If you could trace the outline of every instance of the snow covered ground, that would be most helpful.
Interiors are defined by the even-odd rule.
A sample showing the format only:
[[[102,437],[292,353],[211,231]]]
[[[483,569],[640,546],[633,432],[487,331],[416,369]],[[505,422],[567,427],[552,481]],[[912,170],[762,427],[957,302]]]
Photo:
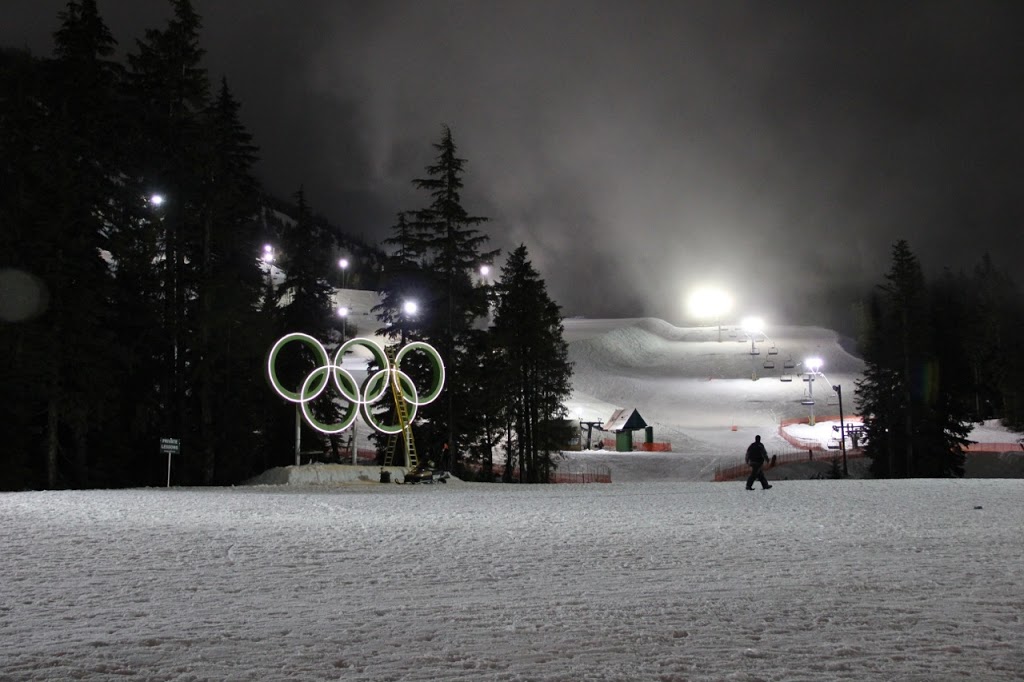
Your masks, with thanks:
[[[7,493],[0,498],[0,679],[7,680],[658,680],[808,680],[1019,680],[1024,678],[1024,534],[1024,480],[781,481],[770,491],[746,492],[741,484],[696,482],[529,486],[454,483],[429,486],[355,484],[346,486]]]

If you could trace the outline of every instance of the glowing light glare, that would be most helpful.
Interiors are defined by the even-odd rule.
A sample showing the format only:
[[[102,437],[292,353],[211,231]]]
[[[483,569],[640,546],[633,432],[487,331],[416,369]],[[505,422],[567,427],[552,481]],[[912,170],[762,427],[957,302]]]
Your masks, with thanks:
[[[480,272],[483,277],[487,277],[489,275],[490,271],[490,267],[487,265],[482,265],[480,268]]]
[[[347,317],[349,313],[349,308],[346,306],[342,306],[337,309],[337,313],[339,317]]]
[[[268,244],[265,244],[263,248],[264,253],[270,253],[274,250],[273,249],[272,245]]]
[[[403,311],[405,315],[409,316],[413,316],[417,314],[418,310],[418,304],[414,301],[408,300],[403,303]]]
[[[751,316],[743,319],[741,323],[742,329],[749,334],[757,334],[763,332],[765,324],[762,318]]]
[[[360,414],[367,424],[376,430],[389,435],[401,433],[402,425],[381,423],[370,408],[384,397],[393,377],[398,382],[401,398],[408,404],[408,424],[414,420],[419,407],[433,402],[442,391],[445,381],[445,369],[439,353],[427,343],[417,342],[404,346],[396,355],[394,363],[390,362],[382,348],[369,338],[355,338],[340,345],[332,360],[323,345],[313,337],[302,333],[292,333],[281,338],[274,344],[268,358],[267,371],[271,386],[285,400],[299,404],[304,418],[311,427],[325,434],[337,434],[349,428]],[[282,386],[276,372],[277,356],[285,346],[296,341],[310,349],[320,364],[307,375],[297,393]],[[382,368],[371,376],[361,390],[354,377],[341,366],[345,353],[355,346],[361,346],[369,350],[377,364]],[[342,408],[341,421],[331,424],[320,423],[309,404],[324,392],[331,380],[347,404]],[[401,370],[401,362],[407,354],[415,351],[426,353],[433,367],[431,389],[422,396],[410,377]]]
[[[348,267],[349,263],[348,259],[342,258],[338,261],[338,263],[339,267],[344,270]]]
[[[160,194],[153,194],[150,198],[150,203],[154,206],[160,207],[165,201],[165,197]]]
[[[816,373],[820,370],[823,365],[823,360],[818,357],[809,357],[804,362],[804,366],[811,372]]]
[[[710,287],[704,287],[696,290],[691,294],[688,300],[688,309],[693,316],[699,319],[717,318],[728,312],[732,306],[732,299],[730,295],[721,289]]]

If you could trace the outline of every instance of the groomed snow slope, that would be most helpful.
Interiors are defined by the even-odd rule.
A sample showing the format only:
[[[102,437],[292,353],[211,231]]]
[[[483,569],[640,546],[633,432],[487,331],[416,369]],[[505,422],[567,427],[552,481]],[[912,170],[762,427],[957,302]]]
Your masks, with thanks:
[[[747,445],[759,434],[770,453],[791,451],[795,448],[778,434],[781,420],[808,417],[811,409],[801,402],[808,394],[808,383],[801,380],[803,360],[813,356],[823,359],[823,377],[814,382],[815,413],[819,422],[816,434],[805,425],[790,427],[789,434],[814,440],[828,440],[833,422],[819,418],[839,415],[838,397],[830,386],[842,385],[844,414],[849,419],[855,411],[855,380],[863,374],[863,362],[846,351],[836,332],[822,328],[785,326],[768,330],[770,337],[755,344],[759,354],[752,357],[750,339],[734,327],[724,326],[720,338],[716,327],[679,328],[657,318],[610,319],[567,319],[564,323],[570,358],[574,363],[573,395],[567,407],[585,420],[604,420],[617,408],[635,408],[654,429],[655,440],[671,442],[672,453],[660,453],[592,451],[566,454],[570,461],[566,466],[602,465],[610,468],[613,481],[672,480],[712,480],[716,466],[728,467],[741,462]],[[971,434],[978,441],[1006,441],[1008,450],[1019,450],[1018,435],[990,421]],[[992,457],[976,457],[969,461],[968,474],[991,475],[1003,464]],[[821,472],[822,464],[780,467],[777,476],[807,477]],[[1010,476],[1024,475],[1024,457],[1010,457],[1004,470]],[[774,360],[775,368],[764,368],[767,359]],[[643,432],[636,432],[634,442],[642,442]],[[859,471],[863,463],[852,464],[852,471]],[[770,347],[777,349],[777,355],[767,355]],[[785,368],[787,359],[797,366]],[[786,375],[793,381],[780,380]]]
[[[335,487],[264,486],[255,488],[32,492],[0,494],[0,680],[343,680],[354,682],[411,680],[492,681],[820,682],[874,680],[1011,682],[1024,677],[1024,563],[1024,480],[781,481],[770,491],[745,492],[741,484],[686,483],[532,486],[477,484],[417,486],[359,484]]]

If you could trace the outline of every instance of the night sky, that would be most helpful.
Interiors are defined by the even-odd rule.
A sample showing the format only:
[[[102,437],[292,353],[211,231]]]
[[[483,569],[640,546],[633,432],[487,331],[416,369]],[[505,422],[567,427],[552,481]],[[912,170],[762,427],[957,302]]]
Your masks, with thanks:
[[[1020,2],[671,2],[469,1],[343,2],[332,0],[195,0],[212,80],[226,76],[262,155],[258,173],[268,190],[286,198],[303,184],[312,207],[348,231],[374,242],[388,236],[396,212],[428,203],[410,183],[431,162],[442,124],[450,125],[461,156],[468,160],[463,204],[471,214],[486,215],[493,245],[507,250],[523,242],[566,315],[655,316],[686,324],[684,299],[691,286],[712,281],[734,292],[738,314],[788,315],[844,288],[881,281],[895,239],[906,238],[929,274],[974,266],[985,252],[1011,271],[1022,258],[1020,229],[1024,216],[1024,46]],[[3,0],[0,43],[49,55],[61,0]],[[124,51],[133,51],[145,28],[163,28],[171,10],[164,0],[99,0],[99,9]]]

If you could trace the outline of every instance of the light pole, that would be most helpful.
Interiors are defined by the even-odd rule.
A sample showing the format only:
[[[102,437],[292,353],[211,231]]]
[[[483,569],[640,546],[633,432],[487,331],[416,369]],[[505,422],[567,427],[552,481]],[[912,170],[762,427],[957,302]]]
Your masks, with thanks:
[[[262,261],[266,264],[267,272],[268,296],[273,294],[273,275],[272,271],[275,258],[274,249],[271,244],[268,243],[263,246]]]
[[[714,319],[718,330],[717,339],[721,343],[721,317],[731,309],[732,300],[729,294],[720,289],[712,287],[706,287],[695,290],[688,299],[688,305],[691,315],[701,319]]]
[[[406,330],[406,325],[408,318],[414,317],[418,311],[418,304],[413,300],[404,300],[402,307],[402,311],[400,332],[401,346],[405,346]]]
[[[813,383],[816,376],[819,373],[823,363],[822,359],[817,357],[810,357],[803,362],[808,371],[808,388],[809,398],[808,402],[810,409],[809,425],[814,427],[815,423],[813,389]]]
[[[749,336],[751,343],[751,348],[750,355],[756,355],[760,353],[756,350],[755,340],[756,335],[763,333],[764,327],[764,322],[762,318],[758,317],[747,317],[742,320],[741,325],[744,332]]]
[[[342,289],[346,289],[347,271],[350,262],[346,258],[342,258],[337,262],[342,271]]]
[[[340,306],[337,311],[338,316],[342,318],[342,322],[343,324],[342,328],[341,343],[344,344],[347,333],[347,317],[350,312],[348,306]]]
[[[847,459],[846,455],[845,440],[845,429],[842,402],[842,394],[841,385],[837,384],[832,386],[833,390],[836,391],[838,397],[840,422],[840,446],[842,455],[843,471],[843,476],[848,476]]]

